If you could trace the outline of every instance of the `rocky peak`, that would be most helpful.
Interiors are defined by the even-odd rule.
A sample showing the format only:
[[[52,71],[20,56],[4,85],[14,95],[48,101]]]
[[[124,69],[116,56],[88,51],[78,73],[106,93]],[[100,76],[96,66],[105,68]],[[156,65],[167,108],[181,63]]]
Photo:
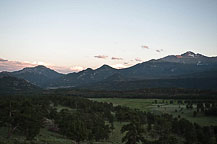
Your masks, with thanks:
[[[189,51],[179,56],[178,58],[195,58],[206,57],[200,54],[196,54],[193,52]]]
[[[194,57],[196,54],[194,52],[188,51],[187,52],[181,55],[181,56],[185,56]]]
[[[104,65],[100,67],[97,69],[95,70],[106,70],[115,69],[110,66],[105,64]]]

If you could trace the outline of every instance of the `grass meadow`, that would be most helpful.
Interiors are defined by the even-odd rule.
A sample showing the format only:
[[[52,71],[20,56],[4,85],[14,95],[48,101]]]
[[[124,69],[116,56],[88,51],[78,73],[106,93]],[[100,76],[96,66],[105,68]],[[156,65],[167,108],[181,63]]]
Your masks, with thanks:
[[[217,125],[217,117],[208,116],[210,117],[205,116],[203,113],[198,113],[195,118],[193,115],[193,111],[197,110],[196,109],[196,107],[194,104],[193,109],[186,109],[186,105],[184,103],[182,104],[178,104],[176,100],[174,100],[173,104],[170,104],[170,100],[154,99],[138,99],[118,98],[93,98],[95,99],[90,99],[92,100],[100,102],[105,102],[112,103],[114,106],[119,105],[129,107],[133,109],[138,109],[144,111],[151,112],[156,114],[160,114],[165,113],[171,114],[175,117],[177,117],[179,116],[188,120],[194,123],[197,123],[203,126]],[[157,103],[154,102],[157,101]]]

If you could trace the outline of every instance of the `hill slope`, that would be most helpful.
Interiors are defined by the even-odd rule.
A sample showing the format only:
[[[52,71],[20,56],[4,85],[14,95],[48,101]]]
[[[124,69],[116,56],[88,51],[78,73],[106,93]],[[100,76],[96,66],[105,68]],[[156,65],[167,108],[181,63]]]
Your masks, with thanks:
[[[1,94],[5,93],[3,94],[18,93],[24,93],[40,91],[41,89],[38,87],[23,79],[20,79],[15,77],[7,76],[3,76],[5,77],[0,77],[0,92]]]
[[[161,79],[147,79],[143,80],[127,79],[120,76],[114,75],[103,81],[98,82],[93,84],[89,84],[80,86],[80,88],[94,89],[97,90],[132,90],[148,88],[180,88],[201,89],[217,89],[217,71],[206,71],[208,72],[191,73],[193,74],[177,76]]]

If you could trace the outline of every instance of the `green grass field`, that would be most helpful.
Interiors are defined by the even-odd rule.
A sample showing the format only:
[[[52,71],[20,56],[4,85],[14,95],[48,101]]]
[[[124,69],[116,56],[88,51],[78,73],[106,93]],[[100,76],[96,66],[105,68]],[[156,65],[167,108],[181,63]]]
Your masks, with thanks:
[[[208,117],[201,113],[198,113],[196,117],[193,116],[193,112],[195,109],[195,105],[194,108],[192,110],[186,109],[186,107],[184,104],[180,105],[175,102],[173,104],[169,104],[169,101],[171,100],[166,100],[165,99],[163,104],[162,102],[163,100],[157,100],[159,104],[155,104],[155,99],[137,99],[119,98],[93,98],[95,99],[90,99],[100,102],[104,102],[113,103],[113,105],[117,105],[126,106],[135,109],[139,109],[143,111],[147,111],[152,112],[157,114],[164,113],[172,114],[174,117],[178,117],[179,114],[180,116],[181,117],[187,119],[192,122],[195,123],[197,123],[203,126],[217,125],[217,117]],[[174,111],[176,110],[177,112]]]

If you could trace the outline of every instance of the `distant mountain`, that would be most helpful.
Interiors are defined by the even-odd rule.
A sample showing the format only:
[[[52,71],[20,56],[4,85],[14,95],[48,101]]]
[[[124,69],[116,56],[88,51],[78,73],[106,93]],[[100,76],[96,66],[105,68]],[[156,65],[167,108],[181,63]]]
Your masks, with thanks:
[[[188,74],[176,76],[175,78],[210,78],[217,79],[217,70],[215,69],[213,70],[212,70],[200,72]]]
[[[132,80],[130,79],[127,77],[126,77],[119,73],[116,73],[110,76],[104,80],[102,81],[107,82],[109,81],[110,82],[119,82]]]
[[[40,88],[23,79],[20,79],[15,77],[7,76],[3,76],[5,77],[0,77],[0,94],[4,94],[19,93],[25,93],[38,91],[42,90]]]
[[[217,89],[217,71],[209,71],[205,72],[202,72],[185,75],[181,75],[181,76],[167,78],[161,79],[148,79],[142,80],[128,79],[120,77],[120,75],[114,75],[103,81],[97,82],[92,84],[80,86],[79,88],[87,89],[100,90],[135,90],[147,88],[180,88],[201,89]]]
[[[44,66],[40,65],[35,67],[30,67],[22,69],[22,70],[9,73],[10,72],[4,72],[0,73],[0,77],[7,75],[12,76],[19,78],[25,79],[33,84],[38,86],[43,87],[47,86],[48,83],[53,80],[58,78],[62,76],[64,74],[61,74]]]
[[[138,64],[134,66],[127,69],[123,69],[119,71],[124,75],[128,77],[140,79],[152,79],[167,78],[172,76],[176,76],[180,75],[189,74],[193,73],[206,71],[213,70],[217,69],[217,63],[215,63],[208,65],[187,64],[182,63],[168,62],[164,62],[156,60],[152,60],[154,61],[150,61]]]
[[[129,68],[120,70],[120,72],[126,76],[133,78],[144,79],[154,79],[165,78],[173,76],[183,75],[188,74],[212,70],[217,70],[217,57],[207,57],[200,54],[195,54],[192,52],[187,52],[183,54],[178,56],[173,55],[165,57],[160,59],[154,60],[152,60],[135,65]]]
[[[209,89],[213,89],[217,88],[217,57],[207,57],[200,54],[196,54],[192,52],[187,52],[178,56],[168,56],[160,59],[147,61],[133,66],[125,69],[117,70],[115,74],[107,77],[106,79],[94,83],[81,85],[79,87],[94,89],[115,90],[123,90],[136,89],[158,87],[169,87],[188,88]]]
[[[183,83],[187,84],[189,79],[189,84],[187,87],[201,88],[200,86],[193,86],[204,82],[208,83],[208,79],[214,83],[216,73],[217,69],[217,57],[208,57],[201,54],[196,54],[189,51],[185,53],[180,55],[171,55],[160,59],[147,61],[147,62],[140,63],[128,68],[122,69],[115,69],[107,65],[104,65],[99,68],[94,70],[90,68],[76,73],[62,74],[50,69],[43,66],[39,66],[31,68],[25,68],[19,71],[9,73],[5,72],[0,73],[0,77],[9,75],[24,79],[38,86],[45,88],[72,87],[90,87],[98,85],[102,87],[111,85],[113,87],[117,83],[120,87],[125,83],[124,88],[131,85],[133,89],[138,83],[138,87],[142,86],[151,87],[171,86],[184,87]],[[208,88],[209,84],[207,86],[203,85],[202,88],[205,87]],[[213,88],[211,84],[209,88]],[[201,78],[205,78],[202,81]],[[192,86],[188,86],[192,83]],[[192,82],[190,82],[191,78]]]
[[[201,54],[196,54],[190,51],[189,51],[185,53],[180,55],[171,55],[160,59],[157,61],[168,62],[179,63],[188,64],[205,65],[209,65],[215,63],[217,63],[217,57],[208,57]]]
[[[11,76],[11,73],[10,72],[2,71],[4,72],[0,72],[0,78],[7,76]]]
[[[107,65],[103,65],[103,66],[95,70],[91,69],[90,68],[83,71],[77,73],[73,73],[65,75],[57,80],[53,81],[51,84],[53,86],[75,86],[73,87],[80,86],[90,85],[93,83],[104,81],[114,75],[124,77],[124,79],[133,80],[160,79],[165,79],[176,76],[189,74],[212,70],[215,69],[217,70],[217,61],[216,57],[207,57],[200,54],[195,54],[192,52],[187,52],[179,56],[169,56],[156,60],[152,60],[138,64],[128,68],[118,70],[111,67]],[[114,78],[113,76],[113,79],[118,79],[118,77]]]
[[[120,91],[125,90],[123,91],[130,90],[135,90],[147,88],[179,88],[198,89],[217,89],[217,79],[209,78],[199,78],[201,79],[193,78],[184,78],[180,79],[152,79],[133,81],[124,81],[120,82],[120,81],[109,82],[103,83],[105,82],[99,82],[91,85],[79,86],[78,88],[84,89],[101,90],[111,90]]]
[[[71,73],[63,76],[53,81],[50,85],[51,86],[77,86],[81,85],[88,84],[104,80],[105,79],[117,72],[118,70],[111,67],[107,65],[104,65],[99,68],[95,70],[89,68],[80,72],[76,73]]]

